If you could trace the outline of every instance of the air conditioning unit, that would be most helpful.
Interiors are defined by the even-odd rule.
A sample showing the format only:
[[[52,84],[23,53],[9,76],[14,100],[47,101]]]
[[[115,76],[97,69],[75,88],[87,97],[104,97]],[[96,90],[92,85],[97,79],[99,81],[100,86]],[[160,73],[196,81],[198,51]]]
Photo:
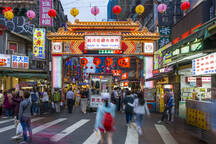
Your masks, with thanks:
[[[14,50],[8,49],[6,50],[6,54],[14,54]]]

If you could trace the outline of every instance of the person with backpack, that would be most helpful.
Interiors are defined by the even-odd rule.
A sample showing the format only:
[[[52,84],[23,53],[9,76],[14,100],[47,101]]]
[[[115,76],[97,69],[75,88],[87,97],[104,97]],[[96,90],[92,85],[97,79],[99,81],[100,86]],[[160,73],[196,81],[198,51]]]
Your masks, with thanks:
[[[73,107],[75,102],[74,99],[74,91],[73,93],[72,89],[71,87],[67,93],[66,92],[67,105],[68,109],[68,113],[72,113]]]
[[[56,111],[58,114],[60,112],[60,108],[61,96],[60,91],[57,89],[56,88],[53,95],[53,99]]]
[[[19,114],[19,119],[23,129],[23,134],[24,142],[23,140],[22,144],[27,144],[27,129],[29,133],[29,140],[30,144],[32,140],[32,135],[31,120],[31,107],[32,103],[30,99],[29,100],[30,94],[28,91],[25,91],[24,94],[24,100],[20,103]]]
[[[38,108],[38,104],[39,94],[38,96],[36,91],[35,87],[31,93],[30,92],[30,96],[32,103],[32,113],[33,115],[37,115],[39,112]]]
[[[98,106],[96,117],[95,128],[96,133],[99,130],[101,134],[101,144],[105,144],[105,134],[107,134],[107,138],[108,144],[112,144],[112,134],[114,131],[115,130],[114,125],[115,110],[116,108],[115,104],[111,103],[110,100],[110,95],[108,93],[104,93],[102,96],[103,102],[104,102],[103,104]]]
[[[136,117],[135,121],[137,126],[137,130],[140,136],[141,134],[142,136],[142,127],[144,115],[145,113],[146,115],[146,112],[149,117],[150,113],[146,102],[145,101],[143,94],[144,93],[139,93],[137,94],[138,98],[135,99],[133,103],[134,104],[128,103],[128,105],[129,105],[135,108],[134,109],[134,110]]]
[[[126,95],[123,102],[124,102],[125,106],[125,112],[126,118],[127,126],[130,126],[132,121],[133,113],[133,107],[128,104],[129,103],[133,103],[134,101],[133,97],[131,96],[130,91],[127,91]]]

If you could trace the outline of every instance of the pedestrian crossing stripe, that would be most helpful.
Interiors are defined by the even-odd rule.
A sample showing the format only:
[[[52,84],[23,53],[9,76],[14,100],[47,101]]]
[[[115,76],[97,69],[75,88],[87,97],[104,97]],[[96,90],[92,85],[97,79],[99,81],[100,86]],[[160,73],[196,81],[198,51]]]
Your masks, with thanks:
[[[139,139],[137,131],[135,127],[136,126],[131,126],[134,125],[136,124],[134,123],[132,123],[130,127],[129,125],[127,132],[127,134],[125,144],[138,144],[138,139]]]
[[[157,130],[165,144],[178,144],[176,141],[165,126],[163,125],[161,125],[155,124],[155,126]]]
[[[52,137],[51,136],[51,141],[56,142],[60,141],[61,139],[73,132],[77,129],[84,125],[85,124],[91,120],[88,119],[83,119],[79,121],[69,127],[65,129],[59,133],[57,134]]]
[[[15,126],[13,123],[13,125],[5,126],[7,127],[0,128],[0,133],[10,130],[16,127]],[[39,118],[35,118],[31,120],[33,122],[43,119],[43,117],[37,117]]]
[[[100,140],[100,132],[95,132],[91,134],[89,138],[88,136],[88,139],[82,144],[97,144]],[[97,135],[97,133],[98,133],[98,134]]]
[[[0,121],[0,125],[1,124],[9,122],[14,121],[14,119],[10,119],[6,120]]]
[[[32,134],[35,134],[41,131],[42,131],[47,128],[57,124],[61,122],[66,120],[68,118],[60,118],[58,119],[57,119],[53,121],[46,123],[37,127],[32,130]]]

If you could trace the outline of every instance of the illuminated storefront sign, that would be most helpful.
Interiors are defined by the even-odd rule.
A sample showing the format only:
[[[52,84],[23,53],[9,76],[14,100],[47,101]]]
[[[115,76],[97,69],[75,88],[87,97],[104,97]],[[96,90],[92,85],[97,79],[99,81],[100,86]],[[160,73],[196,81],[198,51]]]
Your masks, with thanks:
[[[85,49],[90,50],[96,50],[94,49],[101,50],[105,49],[107,50],[111,50],[120,49],[120,43],[121,39],[120,36],[85,36]]]
[[[43,28],[35,28],[33,31],[33,55],[35,58],[44,59],[45,59],[45,29]]]
[[[27,56],[22,56],[12,55],[12,68],[16,68],[27,69],[29,68],[29,57]]]
[[[182,54],[185,53],[189,53],[190,49],[189,50],[189,46],[186,46],[181,48],[181,52]]]
[[[207,55],[207,56],[192,60],[193,75],[197,75],[212,74],[216,73],[216,53],[211,53],[213,54]]]
[[[203,45],[199,42],[199,43],[192,44],[191,47],[191,51],[196,51],[196,50],[200,48],[198,47]]]
[[[201,77],[202,82],[205,83],[210,83],[211,81],[211,77]],[[188,77],[188,82],[192,83],[196,83],[197,79],[197,77]]]
[[[10,67],[11,65],[11,55],[0,54],[0,67]]]

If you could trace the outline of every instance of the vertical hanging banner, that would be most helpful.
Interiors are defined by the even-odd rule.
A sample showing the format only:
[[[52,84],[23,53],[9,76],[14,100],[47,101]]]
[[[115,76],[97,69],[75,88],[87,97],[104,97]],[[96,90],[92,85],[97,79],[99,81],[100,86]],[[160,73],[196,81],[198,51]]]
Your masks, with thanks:
[[[40,26],[52,26],[52,24],[53,22],[51,17],[49,17],[48,12],[51,8],[52,10],[52,0],[40,0]]]
[[[52,68],[53,66],[52,74],[53,88],[62,88],[62,57],[58,56],[53,56],[52,59]]]
[[[43,28],[34,28],[33,31],[33,55],[35,58],[44,59],[45,59],[45,29]]]

